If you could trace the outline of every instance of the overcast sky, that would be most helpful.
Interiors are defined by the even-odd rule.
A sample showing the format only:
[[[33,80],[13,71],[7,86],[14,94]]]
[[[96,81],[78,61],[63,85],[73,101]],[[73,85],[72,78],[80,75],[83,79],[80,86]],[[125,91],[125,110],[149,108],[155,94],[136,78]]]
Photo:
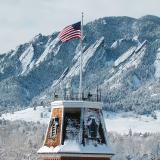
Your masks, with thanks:
[[[129,16],[138,18],[145,15],[150,14],[160,16],[160,0],[0,0],[0,54],[14,48],[18,45],[28,41],[32,38],[39,33],[46,34],[50,34],[54,32],[62,29],[65,25],[71,24],[80,20],[81,18],[81,12],[83,11],[85,15],[84,19],[84,23],[86,23],[97,18],[108,16]]]

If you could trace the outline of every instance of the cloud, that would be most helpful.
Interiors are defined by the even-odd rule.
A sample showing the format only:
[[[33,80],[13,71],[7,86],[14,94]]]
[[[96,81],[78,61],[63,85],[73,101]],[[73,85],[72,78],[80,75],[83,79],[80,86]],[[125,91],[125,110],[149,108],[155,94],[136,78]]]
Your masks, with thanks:
[[[85,15],[84,20],[85,24],[86,22],[96,19],[100,17],[109,16],[129,16],[138,18],[144,15],[149,14],[159,15],[159,11],[160,1],[158,0],[0,0],[0,53],[5,52],[16,47],[18,45],[24,42],[30,40],[34,36],[39,33],[46,34],[50,34],[55,31],[59,30],[65,26],[80,20],[81,18],[81,12],[83,11]]]

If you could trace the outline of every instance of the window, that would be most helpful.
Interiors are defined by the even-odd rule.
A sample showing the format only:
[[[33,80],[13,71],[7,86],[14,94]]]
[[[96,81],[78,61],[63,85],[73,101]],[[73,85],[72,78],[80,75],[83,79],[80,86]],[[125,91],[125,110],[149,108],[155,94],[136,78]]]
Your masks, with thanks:
[[[88,125],[89,133],[89,137],[95,139],[97,138],[97,133],[98,129],[97,131],[98,126],[94,118],[93,117],[90,121],[90,124]]]
[[[50,129],[49,138],[51,138],[55,140],[56,137],[58,132],[59,124],[59,118],[57,117],[55,117],[51,119],[49,127]]]

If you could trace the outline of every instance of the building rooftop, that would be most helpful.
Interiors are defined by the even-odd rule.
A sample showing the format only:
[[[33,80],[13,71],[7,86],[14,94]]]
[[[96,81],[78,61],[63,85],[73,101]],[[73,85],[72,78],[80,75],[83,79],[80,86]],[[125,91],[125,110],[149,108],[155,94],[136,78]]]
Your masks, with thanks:
[[[51,102],[51,107],[56,108],[93,108],[102,109],[103,103],[101,102],[83,101],[75,100],[61,100],[57,101]]]

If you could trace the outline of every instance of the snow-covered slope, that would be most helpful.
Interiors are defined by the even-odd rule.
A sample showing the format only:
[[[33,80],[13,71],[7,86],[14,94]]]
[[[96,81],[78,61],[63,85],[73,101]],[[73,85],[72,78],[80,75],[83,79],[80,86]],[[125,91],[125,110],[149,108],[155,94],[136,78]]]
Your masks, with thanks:
[[[41,123],[48,123],[50,115],[51,111],[50,113],[50,109],[49,107],[45,107],[45,108],[42,106],[38,106],[35,108],[30,108],[30,107],[26,109],[14,112],[15,113],[9,113],[3,114],[0,118],[0,119],[4,119],[13,121],[18,120],[23,120],[28,122],[33,121],[33,122],[37,122],[39,121]]]
[[[153,133],[160,132],[160,125],[159,127],[160,121],[160,111],[155,111],[156,119],[152,118],[154,117],[143,115],[139,115],[135,114],[132,112],[127,112],[129,113],[124,112],[116,113],[112,112],[108,112],[104,111],[103,113],[104,115],[107,131],[120,133],[121,134],[128,134],[130,129],[132,130],[132,133]],[[36,109],[32,108],[28,108],[23,110],[12,113],[3,114],[0,118],[1,119],[12,120],[10,121],[19,120],[30,121],[43,123],[48,124],[50,115],[50,107],[37,106]]]
[[[113,67],[114,67],[111,71],[112,76],[109,79],[105,80],[104,84],[102,84],[102,87],[105,87],[107,84],[107,88],[113,89],[122,87],[124,83],[124,81],[128,80],[129,79],[128,78],[124,80],[125,76],[126,76],[127,72],[130,72],[130,70],[134,70],[137,69],[138,65],[143,62],[142,59],[144,56],[146,52],[146,45],[145,47],[144,42],[141,44],[136,48],[137,47],[132,47],[126,52],[119,57],[115,62]],[[135,83],[134,85],[137,85],[138,79],[134,74],[132,80],[136,82]],[[128,86],[133,84],[131,84],[129,81]]]
[[[143,115],[137,115],[130,112],[131,113],[123,112],[119,113],[109,112],[110,113],[104,112],[105,118],[106,128],[107,126],[108,131],[115,132],[123,134],[128,134],[130,129],[132,132],[133,133],[143,133],[141,134],[148,133],[156,133],[160,132],[160,125],[159,127],[160,119],[160,111],[156,111],[156,119],[152,118],[154,117]]]
[[[130,57],[134,52],[136,47],[131,47],[128,51],[121,55],[114,63],[114,67],[116,67],[122,63]]]
[[[88,62],[93,56],[96,52],[97,48],[101,45],[104,39],[104,37],[102,37],[94,43],[83,53],[82,58],[83,56],[83,61],[82,68],[83,72],[85,72],[85,68],[87,67]],[[76,63],[73,65],[71,69],[66,76],[66,78],[71,78],[71,77],[79,74],[80,60],[80,56],[79,56]]]
[[[154,64],[155,66],[155,76],[156,78],[160,78],[160,48],[158,48],[157,51],[156,59]]]
[[[28,73],[33,67],[34,63],[34,61],[32,61],[34,53],[34,49],[33,49],[32,45],[30,45],[27,50],[25,50],[19,58],[20,61],[22,65],[22,72],[21,73],[22,75],[26,73],[28,69]]]
[[[37,65],[35,66],[37,66],[45,60],[47,59],[48,55],[52,52],[54,52],[54,57],[56,55],[60,47],[59,45],[58,48],[56,50],[54,49],[57,44],[58,44],[59,40],[60,39],[56,38],[55,39],[51,41],[51,40],[50,38],[47,44],[46,43],[46,48],[43,53],[38,59],[35,64]]]

